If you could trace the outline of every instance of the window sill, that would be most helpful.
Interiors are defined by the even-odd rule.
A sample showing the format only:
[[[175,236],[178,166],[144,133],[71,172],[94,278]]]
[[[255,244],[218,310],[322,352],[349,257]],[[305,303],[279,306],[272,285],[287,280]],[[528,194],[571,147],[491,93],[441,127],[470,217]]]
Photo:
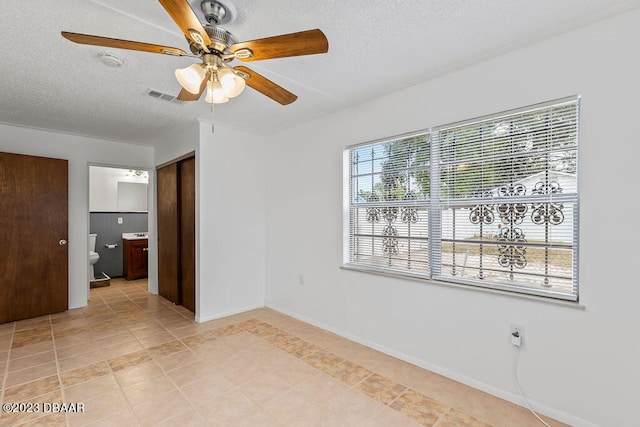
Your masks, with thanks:
[[[397,272],[392,273],[379,270],[372,268],[344,264],[339,268],[344,270],[360,272],[398,279],[402,279],[415,281],[432,285],[446,286],[461,289],[467,291],[471,291],[480,292],[526,300],[530,301],[539,302],[581,310],[586,310],[585,306],[577,302],[521,293],[483,287],[470,285],[460,284],[446,281],[426,278],[407,273]]]

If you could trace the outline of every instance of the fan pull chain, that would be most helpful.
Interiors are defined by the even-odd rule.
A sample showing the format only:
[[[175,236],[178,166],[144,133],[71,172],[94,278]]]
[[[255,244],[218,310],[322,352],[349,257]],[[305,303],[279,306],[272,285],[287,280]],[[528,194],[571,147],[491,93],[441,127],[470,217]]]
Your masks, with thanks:
[[[214,117],[213,112],[213,107],[214,103],[212,101],[211,106],[211,133],[213,133],[217,130],[215,128],[216,126],[214,120],[213,122]]]

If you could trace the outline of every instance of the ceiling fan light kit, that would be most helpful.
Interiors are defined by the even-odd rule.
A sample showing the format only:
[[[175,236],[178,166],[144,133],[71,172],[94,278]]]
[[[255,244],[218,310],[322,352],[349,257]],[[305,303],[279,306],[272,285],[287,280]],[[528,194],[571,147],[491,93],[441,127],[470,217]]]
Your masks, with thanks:
[[[218,71],[218,75],[220,78],[220,82],[222,87],[226,94],[229,98],[233,98],[239,95],[244,89],[246,85],[245,79],[237,74],[234,70],[229,67],[226,67]]]
[[[207,94],[204,101],[211,103],[220,103],[227,102],[229,98],[237,97],[244,89],[246,85],[244,76],[239,71],[238,73],[224,62],[220,57],[213,54],[202,54],[202,64],[194,64],[183,69],[177,69],[175,72],[176,78],[183,88],[192,94],[200,96],[206,82]]]
[[[206,72],[200,64],[193,64],[183,69],[176,69],[175,74],[176,78],[183,88],[194,94],[200,93],[199,92],[202,80],[206,77]]]
[[[219,81],[217,80],[207,82],[207,93],[205,97],[205,101],[209,103],[214,104],[226,103],[230,99],[226,95]]]
[[[235,19],[236,10],[228,0],[204,0],[199,3],[207,23],[201,23],[187,0],[158,0],[182,31],[187,39],[191,52],[203,61],[175,71],[176,78],[183,88],[177,99],[184,101],[194,101],[200,99],[206,87],[205,101],[211,103],[223,103],[240,94],[248,86],[283,105],[290,104],[296,100],[297,96],[245,66],[233,67],[227,64],[235,59],[243,61],[253,61],[324,53],[328,53],[328,41],[322,31],[317,29],[253,40],[239,43],[235,36],[217,25],[231,22]],[[62,31],[62,36],[76,43],[142,51],[173,56],[191,56],[181,49],[139,42],[66,32]]]

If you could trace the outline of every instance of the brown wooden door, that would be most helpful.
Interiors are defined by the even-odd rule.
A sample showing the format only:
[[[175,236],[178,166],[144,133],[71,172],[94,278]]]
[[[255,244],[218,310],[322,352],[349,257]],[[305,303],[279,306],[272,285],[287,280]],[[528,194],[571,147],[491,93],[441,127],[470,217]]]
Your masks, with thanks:
[[[158,274],[159,294],[176,304],[181,304],[190,310],[195,312],[195,158],[189,158],[157,169],[158,237]]]
[[[68,308],[68,162],[63,160],[4,153],[0,153],[0,233],[4,246],[0,252],[0,323],[64,311]],[[81,245],[86,242],[74,242]]]
[[[180,176],[179,183],[180,217],[180,283],[181,301],[183,306],[191,311],[195,312],[195,157],[181,161],[179,165]]]
[[[157,169],[157,206],[158,250],[158,290],[160,295],[177,304],[180,304],[179,281],[179,247],[178,172],[178,164],[174,163],[164,167]]]

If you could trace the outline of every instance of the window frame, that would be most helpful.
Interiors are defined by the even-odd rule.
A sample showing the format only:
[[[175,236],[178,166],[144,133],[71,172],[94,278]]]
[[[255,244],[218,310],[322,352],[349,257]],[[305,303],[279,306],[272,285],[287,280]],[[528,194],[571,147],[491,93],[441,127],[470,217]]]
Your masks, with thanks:
[[[491,290],[516,295],[539,297],[553,301],[578,302],[580,294],[578,277],[580,192],[579,187],[580,119],[581,99],[580,95],[575,95],[470,119],[361,143],[346,147],[343,152],[343,267],[347,269],[391,276],[417,279],[421,281],[431,281],[466,288]],[[443,205],[440,192],[441,182],[440,170],[442,149],[440,145],[440,137],[443,130],[500,119],[520,114],[525,114],[570,104],[575,104],[575,128],[570,128],[575,134],[575,156],[570,158],[575,161],[575,193],[553,197],[549,195],[549,200],[569,202],[572,206],[571,241],[571,277],[572,289],[571,293],[508,284],[456,277],[450,277],[442,273],[441,242],[443,233],[441,213]],[[381,265],[363,264],[354,260],[352,250],[353,231],[351,222],[354,205],[352,191],[352,153],[359,148],[380,145],[428,133],[428,141],[430,153],[428,172],[430,176],[429,198],[425,201],[428,206],[428,272],[422,273],[406,269],[387,268]],[[552,264],[545,259],[545,268]],[[551,245],[548,240],[545,247]],[[548,172],[553,169],[546,167]]]

